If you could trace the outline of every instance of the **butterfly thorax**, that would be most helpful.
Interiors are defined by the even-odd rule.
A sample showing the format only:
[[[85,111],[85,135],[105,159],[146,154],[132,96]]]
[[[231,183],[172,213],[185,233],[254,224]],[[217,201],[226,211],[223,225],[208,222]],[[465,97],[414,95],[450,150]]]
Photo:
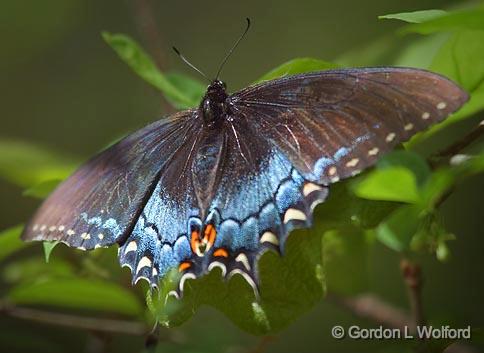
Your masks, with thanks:
[[[207,129],[202,134],[197,145],[197,151],[191,167],[193,184],[195,188],[195,192],[202,215],[207,210],[213,197],[215,188],[218,185],[221,174],[220,172],[223,168],[223,159],[225,134],[221,133],[219,129]]]
[[[226,101],[228,96],[226,92],[226,87],[225,83],[219,80],[214,80],[208,87],[205,95],[200,105],[200,110],[202,114],[203,120],[205,125],[209,127],[214,127],[218,125],[222,121],[224,116],[227,112],[227,106]]]

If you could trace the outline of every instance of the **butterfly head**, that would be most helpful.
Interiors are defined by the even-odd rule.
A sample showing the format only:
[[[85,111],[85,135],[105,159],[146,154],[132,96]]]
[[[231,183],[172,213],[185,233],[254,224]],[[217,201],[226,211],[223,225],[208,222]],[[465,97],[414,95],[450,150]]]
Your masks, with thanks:
[[[210,98],[214,100],[221,99],[225,100],[227,96],[226,91],[226,84],[222,81],[218,79],[214,79],[207,88],[207,92],[206,95],[210,97]]]
[[[251,22],[249,18],[246,18],[247,24],[246,28],[242,35],[241,35],[223,59],[215,76],[208,87],[205,95],[199,107],[199,115],[203,118],[203,122],[205,127],[213,128],[219,126],[227,115],[229,104],[227,100],[226,86],[224,82],[218,79],[227,61],[249,30]],[[173,49],[180,58],[185,63],[204,77],[206,80],[211,81],[205,74],[185,58],[175,46]]]
[[[216,125],[222,121],[224,115],[227,111],[227,105],[226,101],[228,96],[226,92],[226,85],[222,80],[214,79],[208,87],[205,95],[201,103],[200,108],[204,123],[207,126],[212,127]]]

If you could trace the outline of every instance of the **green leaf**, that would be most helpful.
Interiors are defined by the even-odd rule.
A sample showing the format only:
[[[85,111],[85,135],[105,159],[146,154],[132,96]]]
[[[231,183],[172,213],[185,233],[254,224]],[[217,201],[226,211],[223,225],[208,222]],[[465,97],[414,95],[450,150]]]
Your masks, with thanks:
[[[353,182],[352,186],[355,194],[360,197],[372,200],[381,200],[411,203],[416,203],[420,201],[419,186],[423,185],[428,179],[431,174],[430,169],[425,160],[417,154],[410,151],[400,150],[391,152],[382,158],[377,164],[376,168]]]
[[[426,10],[410,12],[400,13],[391,14],[378,16],[378,19],[395,19],[403,21],[410,23],[420,23],[435,19],[443,16],[447,14],[445,11],[437,9],[430,10]]]
[[[44,254],[45,258],[45,262],[48,263],[50,258],[50,256],[53,250],[60,242],[61,241],[44,241],[43,244]]]
[[[44,182],[50,180],[61,180],[67,177],[75,168],[78,163],[75,159],[63,156],[41,147],[24,142],[9,140],[0,140],[0,176],[9,181],[22,187],[30,187]]]
[[[470,93],[470,99],[461,109],[439,124],[433,126],[427,131],[417,135],[407,144],[411,146],[427,138],[443,128],[461,120],[472,117],[475,114],[484,109],[484,59],[484,31],[462,31],[453,34],[441,48],[433,60],[429,69],[445,76],[460,84],[466,91]]]
[[[79,279],[57,279],[44,282],[22,285],[13,288],[8,294],[8,299],[15,304],[40,305],[46,305],[63,308],[87,309],[117,313],[135,316],[140,315],[143,311],[143,307],[134,294],[120,286],[107,282]]]
[[[219,269],[212,271],[207,275],[199,279],[185,281],[185,291],[183,299],[176,311],[163,320],[165,325],[176,326],[187,320],[202,305],[210,305],[221,311],[243,330],[256,334],[263,334],[279,331],[303,313],[307,311],[322,299],[325,290],[321,246],[321,233],[315,229],[311,231],[307,230],[294,231],[288,240],[284,258],[272,252],[265,253],[259,261],[261,284],[260,292],[261,296],[260,302],[256,300],[252,289],[240,275],[234,275],[226,284],[221,278],[221,273]],[[169,296],[168,302],[177,300]],[[284,290],[280,287],[284,282]]]
[[[484,30],[484,8],[478,8],[476,9],[471,9],[459,10],[447,13],[443,13],[441,16],[437,16],[433,18],[429,18],[419,23],[406,26],[403,30],[404,33],[412,32],[424,34],[447,31],[474,30]]]
[[[406,168],[400,167],[392,167],[373,171],[357,184],[354,189],[355,194],[359,197],[374,200],[398,201],[399,202],[415,203],[419,201],[419,195],[414,174]]]
[[[461,31],[452,35],[436,55],[430,68],[431,70],[442,74],[459,83],[465,89],[471,93],[481,87],[484,81],[484,60],[482,60],[484,53],[484,31]]]
[[[394,212],[376,228],[376,235],[378,240],[393,250],[400,252],[408,250],[410,246],[413,237],[419,228],[421,212],[423,211],[419,205],[406,205],[401,207]]]
[[[16,252],[30,245],[29,243],[23,242],[20,238],[21,233],[24,225],[17,225],[19,226],[12,227],[0,232],[0,261],[11,255]]]
[[[431,35],[413,39],[407,46],[400,46],[401,49],[396,59],[393,59],[393,66],[413,67],[416,68],[428,69],[432,63],[432,61],[446,41],[448,40],[450,35],[447,33],[439,33]]]
[[[113,34],[103,31],[102,36],[105,41],[132,70],[139,76],[162,92],[167,100],[176,107],[181,109],[190,108],[198,105],[199,101],[194,101],[167,78],[156,66],[151,58],[133,39],[126,35],[120,34]]]
[[[319,71],[338,68],[339,65],[317,59],[311,58],[297,58],[284,63],[270,71],[257,80],[256,83],[264,81],[271,80],[285,76],[292,75],[309,72]]]
[[[453,186],[454,182],[454,177],[452,173],[448,168],[444,168],[436,171],[432,175],[422,189],[422,202],[428,209],[433,209],[436,202]]]
[[[30,257],[9,263],[3,266],[2,273],[2,278],[9,283],[17,283],[21,282],[25,283],[39,281],[44,281],[48,279],[74,277],[75,273],[72,264],[59,258],[52,259],[48,264],[44,261],[43,257],[36,256],[34,257]]]
[[[318,206],[315,210],[313,218],[314,218],[315,227],[322,229],[329,230],[342,228],[344,229],[351,226],[367,230],[375,227],[394,210],[400,205],[398,203],[385,201],[376,201],[359,198],[351,190],[351,180],[332,185],[329,195],[326,201]]]
[[[377,164],[377,169],[382,169],[390,167],[404,167],[412,172],[415,176],[417,183],[419,186],[426,182],[431,174],[431,170],[429,166],[424,158],[418,154],[412,151],[408,150],[396,150],[389,153],[382,158]]]
[[[55,179],[53,180],[47,180],[39,183],[25,190],[24,189],[23,195],[26,196],[42,199],[46,198],[59,184],[63,180]]]

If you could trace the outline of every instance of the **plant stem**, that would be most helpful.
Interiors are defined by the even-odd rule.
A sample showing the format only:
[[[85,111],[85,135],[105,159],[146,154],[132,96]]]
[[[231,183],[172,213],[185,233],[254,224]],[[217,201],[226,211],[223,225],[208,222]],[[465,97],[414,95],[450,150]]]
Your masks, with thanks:
[[[124,334],[138,336],[144,336],[150,331],[144,323],[134,321],[96,318],[87,317],[65,314],[56,313],[47,311],[28,308],[24,308],[11,305],[4,303],[0,303],[0,312],[8,316],[21,319],[33,321],[41,323],[97,332]]]
[[[407,289],[412,317],[412,323],[411,327],[413,332],[415,332],[417,326],[424,326],[426,322],[424,315],[423,307],[422,294],[422,282],[421,267],[417,264],[411,262],[407,259],[401,259],[400,267]]]
[[[476,127],[460,139],[455,142],[446,148],[438,152],[429,158],[431,166],[435,168],[439,164],[439,161],[443,159],[447,160],[458,154],[464,149],[470,145],[484,135],[484,120],[482,120]]]

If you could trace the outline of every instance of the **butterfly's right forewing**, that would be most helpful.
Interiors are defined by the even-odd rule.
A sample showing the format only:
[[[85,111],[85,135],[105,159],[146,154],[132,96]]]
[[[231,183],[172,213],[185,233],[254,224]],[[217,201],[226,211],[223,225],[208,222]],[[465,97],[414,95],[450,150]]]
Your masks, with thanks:
[[[44,240],[49,241],[58,240],[74,247],[85,249],[111,245],[116,242],[120,243],[128,236],[135,224],[142,210],[155,188],[159,178],[159,174],[165,164],[175,157],[181,145],[194,138],[197,130],[192,127],[198,121],[192,118],[194,111],[186,111],[154,123],[125,138],[98,155],[84,165],[58,187],[41,206],[25,228],[22,236],[23,240]]]

